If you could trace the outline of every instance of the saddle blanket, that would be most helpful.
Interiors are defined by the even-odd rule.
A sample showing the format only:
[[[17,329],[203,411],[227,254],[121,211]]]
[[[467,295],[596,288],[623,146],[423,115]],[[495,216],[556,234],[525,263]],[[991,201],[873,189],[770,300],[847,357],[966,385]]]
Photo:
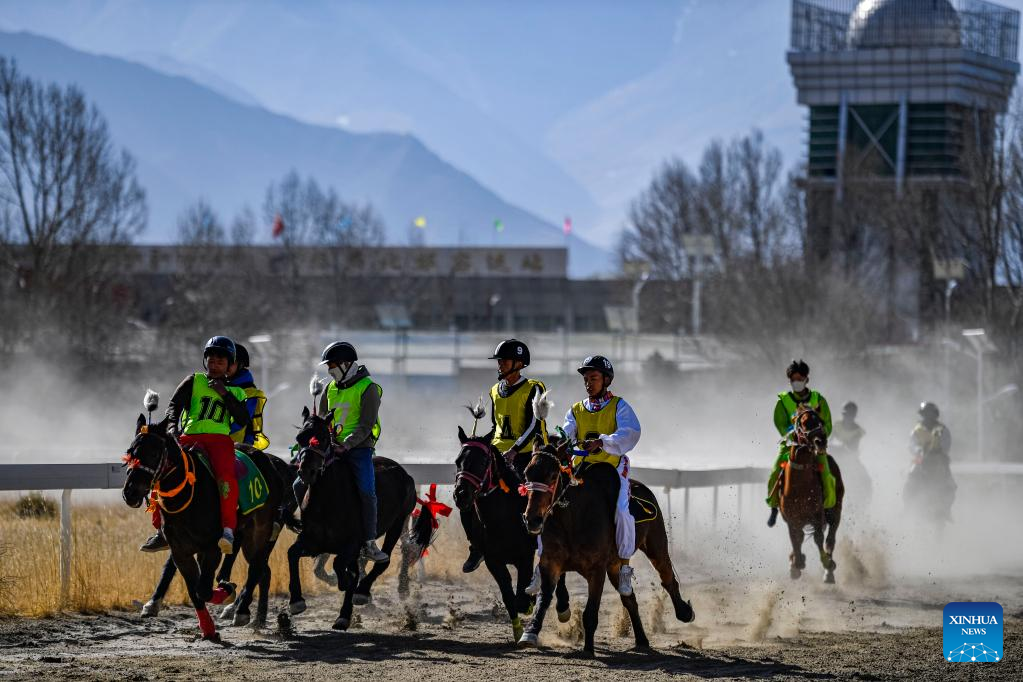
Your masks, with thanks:
[[[265,505],[269,496],[269,490],[266,480],[259,468],[245,452],[235,449],[235,473],[239,490],[239,513],[246,515]],[[205,452],[198,447],[194,452],[205,467],[213,474],[213,470],[207,459]]]

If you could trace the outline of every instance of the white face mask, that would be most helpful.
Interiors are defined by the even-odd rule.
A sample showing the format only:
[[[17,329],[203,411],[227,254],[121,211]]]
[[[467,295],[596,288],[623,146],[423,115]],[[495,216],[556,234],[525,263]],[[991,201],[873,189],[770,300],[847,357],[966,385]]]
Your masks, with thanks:
[[[354,363],[350,363],[346,366],[340,366],[328,369],[328,373],[336,383],[342,383],[345,379],[351,369],[354,365]]]
[[[806,389],[807,383],[804,381],[791,381],[791,387],[794,393],[802,393]]]

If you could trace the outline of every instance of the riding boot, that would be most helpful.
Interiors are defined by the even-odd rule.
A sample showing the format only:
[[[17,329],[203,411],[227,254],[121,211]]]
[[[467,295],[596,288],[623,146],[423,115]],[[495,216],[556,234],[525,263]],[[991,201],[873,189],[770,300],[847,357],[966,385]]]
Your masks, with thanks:
[[[822,454],[817,456],[817,461],[821,476],[824,496],[823,505],[824,509],[829,509],[835,506],[836,502],[836,480],[830,469],[827,454]]]
[[[769,528],[775,526],[777,518],[779,511],[778,507],[772,507],[767,524]]]
[[[768,496],[765,501],[769,507],[776,508],[779,503],[779,491],[778,480],[783,470],[782,464],[788,460],[788,453],[786,449],[778,455],[768,481]]]
[[[140,546],[139,551],[146,552],[155,552],[169,549],[169,545],[164,536],[162,530],[158,530]]]

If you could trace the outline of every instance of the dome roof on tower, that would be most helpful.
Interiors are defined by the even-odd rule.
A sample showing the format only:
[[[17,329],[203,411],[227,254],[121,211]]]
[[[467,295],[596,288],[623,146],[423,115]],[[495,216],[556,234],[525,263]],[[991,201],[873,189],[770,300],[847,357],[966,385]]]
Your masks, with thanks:
[[[856,49],[903,47],[959,47],[961,43],[960,19],[955,9],[948,0],[861,0],[850,16],[848,35],[849,47]]]

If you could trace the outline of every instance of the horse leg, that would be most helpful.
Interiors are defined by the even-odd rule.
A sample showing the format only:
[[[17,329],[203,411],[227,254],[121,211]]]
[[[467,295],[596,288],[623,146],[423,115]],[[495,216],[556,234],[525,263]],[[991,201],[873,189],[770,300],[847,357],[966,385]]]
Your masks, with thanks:
[[[671,598],[677,620],[686,623],[693,622],[695,615],[691,603],[683,599],[680,588],[670,555],[666,532],[656,532],[658,528],[652,528],[644,538],[641,548],[660,577],[662,586]]]
[[[213,582],[214,576],[220,561],[221,555],[219,549],[215,548],[214,549],[206,550],[199,553],[199,571],[198,593],[204,602],[209,602],[213,597]]]
[[[801,548],[804,538],[803,526],[796,524],[788,524],[788,528],[793,551],[790,555],[790,577],[795,580],[801,576],[802,569],[805,568],[805,555],[802,554]]]
[[[642,624],[638,608],[638,601],[634,590],[629,596],[620,595],[621,601],[629,616],[635,636],[637,649],[649,649],[650,645]],[[611,565],[607,570],[607,576],[613,586],[617,590],[620,577],[620,564]]]
[[[533,571],[532,554],[527,557],[518,559],[520,560],[515,564],[516,574],[514,601],[516,605],[513,617],[519,614],[531,615],[535,606],[535,599],[525,592],[531,580]]]
[[[832,585],[835,581],[834,576],[834,571],[837,565],[833,558],[836,541],[837,528],[840,522],[841,514],[841,507],[837,505],[831,509],[825,511],[825,519],[828,525],[828,530],[824,545],[824,550],[827,555],[828,561],[825,565],[825,582]]]
[[[142,618],[158,616],[162,606],[164,598],[177,571],[173,556],[168,556],[163,568],[157,585],[151,597],[142,608],[141,613]]]
[[[236,585],[230,580],[233,567],[239,553],[239,540],[236,536],[233,553],[223,556],[216,578],[217,587],[213,592],[212,604],[225,604],[219,615],[221,622],[233,619],[238,606],[236,589]]]
[[[239,605],[233,619],[233,626],[243,626],[248,624],[251,618],[250,607],[256,585],[260,582],[263,572],[267,565],[270,543],[262,543],[262,546],[257,545],[258,540],[254,537],[255,533],[251,533],[246,536],[244,547],[245,558],[249,565],[247,574],[246,583],[238,600]]]
[[[330,553],[324,553],[317,556],[314,563],[314,576],[326,583],[332,586],[337,586],[337,579],[334,573],[326,571],[326,564],[331,558]]]
[[[172,557],[185,582],[189,597],[195,609],[203,639],[210,640],[219,640],[214,622],[207,609],[205,600],[200,597],[200,582],[201,578],[200,567],[193,555],[186,552],[174,552],[172,547]]]
[[[371,602],[371,589],[376,579],[389,567],[391,553],[401,538],[405,525],[405,518],[398,517],[388,528],[381,551],[389,557],[387,562],[375,562],[371,571],[360,581],[353,597],[354,605],[364,605]]]
[[[257,612],[254,627],[262,629],[266,626],[268,610],[268,605],[272,571],[268,562],[262,573],[259,584],[259,599],[257,603]]]
[[[571,613],[569,607],[569,593],[565,584],[565,573],[560,576],[555,589],[556,600],[556,610],[559,622],[566,623],[571,619]]]
[[[510,571],[503,561],[495,559],[491,553],[485,553],[484,560],[488,570],[498,585],[502,600],[509,616],[513,629],[514,641],[518,641],[524,632],[519,615],[518,603],[516,595],[512,588],[512,581]],[[522,574],[520,570],[519,574],[520,578]]]
[[[541,589],[533,617],[518,641],[519,645],[525,647],[536,647],[538,643],[538,637],[542,628],[543,622],[554,592],[555,580],[553,572],[557,567],[550,564],[546,565],[541,564],[540,568],[541,580]]]
[[[813,535],[813,539],[818,549],[820,560],[825,571],[824,581],[827,582],[829,567],[831,563],[831,559],[830,554],[825,551],[824,546],[824,530],[823,526],[824,522],[823,517],[814,526]]]
[[[306,603],[302,595],[299,561],[302,557],[308,555],[304,547],[301,534],[288,549],[289,581],[289,614],[296,615],[303,613],[306,609]]]
[[[588,585],[588,596],[586,605],[583,612],[582,620],[585,633],[584,654],[590,657],[595,657],[594,640],[595,633],[598,623],[599,610],[604,584],[604,570],[593,572],[586,577]],[[633,594],[633,603],[635,599]]]
[[[359,548],[356,544],[354,548],[346,548],[344,552],[335,556],[333,566],[335,573],[338,577],[339,590],[345,591],[339,615],[333,624],[331,629],[346,631],[350,625],[353,609],[353,599],[357,576],[357,561],[359,553]]]

